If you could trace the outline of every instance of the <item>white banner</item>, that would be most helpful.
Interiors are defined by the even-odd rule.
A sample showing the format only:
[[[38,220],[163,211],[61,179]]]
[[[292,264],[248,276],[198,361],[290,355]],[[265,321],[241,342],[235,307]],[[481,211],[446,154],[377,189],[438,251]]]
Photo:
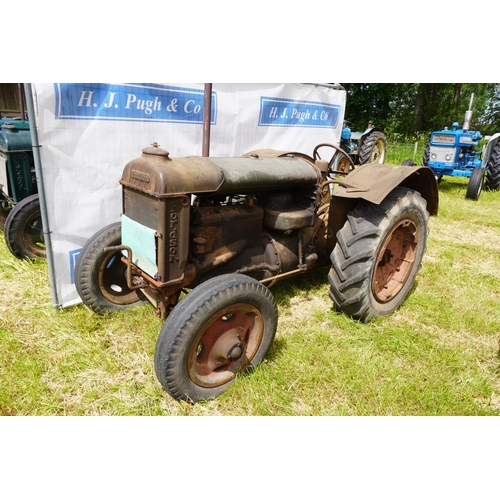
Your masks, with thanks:
[[[37,83],[32,84],[45,195],[54,266],[53,285],[56,291],[58,306],[64,307],[80,302],[74,283],[74,264],[83,245],[94,233],[106,225],[121,220],[121,188],[119,183],[125,163],[140,156],[142,149],[156,142],[173,157],[202,156],[204,93],[204,84],[141,84],[65,83],[52,84]],[[264,148],[311,153],[319,142],[339,145],[346,100],[345,91],[315,84],[212,84],[212,110],[210,134],[210,156],[227,157],[240,156],[251,150]]]

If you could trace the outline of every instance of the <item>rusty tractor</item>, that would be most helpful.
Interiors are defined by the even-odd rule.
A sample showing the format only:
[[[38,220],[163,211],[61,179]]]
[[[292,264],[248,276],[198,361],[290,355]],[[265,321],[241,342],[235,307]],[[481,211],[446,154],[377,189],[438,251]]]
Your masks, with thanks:
[[[363,322],[394,312],[412,289],[426,249],[429,216],[438,212],[438,192],[435,178],[430,168],[419,166],[410,167],[370,163],[355,168],[349,174],[333,170],[337,154],[347,154],[332,144],[318,144],[311,156],[302,153],[259,149],[237,158],[201,157],[171,158],[168,152],[154,143],[125,166],[121,180],[123,211],[121,221],[104,227],[91,237],[82,249],[75,268],[76,288],[84,304],[97,313],[124,309],[146,300],[153,304],[157,315],[165,320],[158,337],[154,357],[155,372],[163,388],[175,399],[195,402],[217,397],[229,387],[237,374],[259,364],[272,345],[278,322],[277,306],[269,288],[279,280],[303,274],[321,266],[328,266],[329,294],[335,309]],[[335,148],[331,160],[322,159],[323,147]]]

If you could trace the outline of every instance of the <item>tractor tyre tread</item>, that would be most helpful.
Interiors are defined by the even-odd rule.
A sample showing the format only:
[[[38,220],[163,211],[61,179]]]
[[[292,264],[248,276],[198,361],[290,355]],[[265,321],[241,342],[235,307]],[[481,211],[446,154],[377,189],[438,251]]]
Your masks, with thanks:
[[[363,201],[347,216],[347,220],[342,229],[337,232],[337,243],[331,255],[331,268],[328,275],[330,286],[329,295],[336,309],[357,320],[367,322],[375,317],[389,314],[396,310],[410,292],[421,265],[427,242],[429,214],[426,209],[426,201],[419,193],[408,188],[398,187],[392,191],[379,206]],[[375,266],[375,258],[384,239],[397,220],[410,212],[419,228],[419,241],[414,264],[411,273],[402,289],[388,304],[380,305],[374,297],[371,288],[371,281]]]
[[[361,146],[359,153],[359,164],[362,165],[370,162],[372,151],[376,143],[380,141],[383,145],[383,150],[380,159],[376,159],[376,163],[383,163],[385,162],[387,146],[387,141],[386,137],[384,133],[379,131],[373,131],[365,138]]]
[[[487,163],[487,168],[485,182],[485,189],[489,191],[496,191],[500,190],[500,140],[494,148],[489,159]]]

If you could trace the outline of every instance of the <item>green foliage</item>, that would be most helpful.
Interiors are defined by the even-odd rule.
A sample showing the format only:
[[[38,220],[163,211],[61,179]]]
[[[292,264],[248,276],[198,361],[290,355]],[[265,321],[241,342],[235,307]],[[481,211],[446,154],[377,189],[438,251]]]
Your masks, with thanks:
[[[370,119],[376,125],[382,127],[388,137],[399,136],[414,139],[418,134],[428,136],[430,132],[448,127],[456,121],[461,125],[470,102],[471,95],[474,94],[472,127],[480,131],[484,135],[500,131],[500,84],[465,83],[459,84],[445,83],[346,83],[347,99],[345,118],[355,124],[358,131],[363,131]]]

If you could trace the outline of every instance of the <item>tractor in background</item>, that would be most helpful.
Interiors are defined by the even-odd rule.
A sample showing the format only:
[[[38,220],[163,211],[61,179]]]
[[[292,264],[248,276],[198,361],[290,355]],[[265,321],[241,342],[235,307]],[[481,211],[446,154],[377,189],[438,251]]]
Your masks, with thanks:
[[[483,188],[493,191],[500,190],[500,133],[494,134],[489,140],[484,153],[479,147],[479,142],[482,138],[481,132],[470,129],[472,114],[472,106],[474,95],[472,94],[462,127],[460,129],[458,122],[453,122],[451,130],[447,129],[433,132],[423,155],[422,165],[430,167],[439,182],[445,176],[468,177],[469,181],[466,194],[466,198],[474,200],[478,199]],[[410,160],[405,160],[404,165],[416,165]]]
[[[20,259],[44,258],[46,254],[42,224],[37,182],[35,172],[29,122],[21,118],[4,118],[0,117],[0,227],[4,232],[5,239],[7,246],[13,255]]]
[[[340,148],[348,154],[354,165],[361,165],[369,163],[378,163],[382,164],[385,162],[387,146],[387,140],[385,135],[380,127],[374,127],[372,122],[370,121],[367,128],[364,132],[353,132],[354,126],[350,121],[344,121],[341,137]],[[339,157],[339,164],[336,170],[346,171],[346,167],[349,162],[346,158]]]

